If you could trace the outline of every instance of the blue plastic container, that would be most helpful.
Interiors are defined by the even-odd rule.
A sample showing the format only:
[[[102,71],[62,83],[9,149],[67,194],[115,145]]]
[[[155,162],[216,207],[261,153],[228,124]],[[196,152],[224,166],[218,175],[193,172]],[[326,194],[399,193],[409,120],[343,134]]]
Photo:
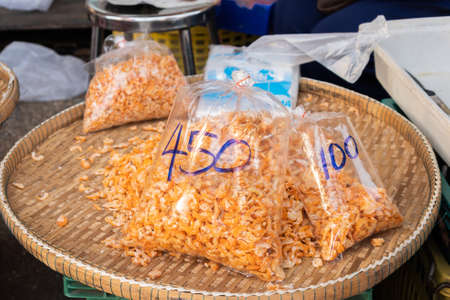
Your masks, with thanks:
[[[216,13],[217,27],[221,29],[226,29],[232,31],[255,35],[264,35],[269,33],[271,10],[274,4],[268,5],[257,4],[251,9],[238,6],[234,0],[222,0],[220,5],[216,9]]]

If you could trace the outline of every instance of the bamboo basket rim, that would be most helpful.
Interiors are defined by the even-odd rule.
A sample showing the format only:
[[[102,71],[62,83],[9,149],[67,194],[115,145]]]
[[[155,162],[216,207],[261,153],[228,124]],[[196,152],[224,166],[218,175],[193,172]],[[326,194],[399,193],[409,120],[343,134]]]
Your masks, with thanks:
[[[6,92],[0,94],[0,123],[6,120],[10,115],[14,109],[19,98],[19,94],[18,83],[17,79],[13,71],[7,66],[4,63],[0,62],[0,72],[6,75],[8,79],[6,90]]]
[[[30,148],[27,153],[20,153],[21,156],[18,161],[31,151],[34,146],[40,143],[53,133],[73,122],[73,118],[79,118],[80,116],[73,117],[70,121],[62,122],[58,121],[61,116],[82,108],[84,102],[71,106],[41,123],[20,139],[14,145],[5,156],[0,165],[0,208],[5,222],[15,236],[19,240],[25,236],[25,248],[33,243],[37,245],[41,252],[45,249],[50,253],[55,255],[55,262],[58,257],[64,259],[63,266],[67,260],[70,266],[74,264],[77,268],[83,268],[98,275],[108,277],[112,280],[119,280],[121,287],[123,283],[136,286],[147,287],[158,290],[158,296],[160,290],[169,292],[174,291],[179,293],[198,294],[205,296],[245,297],[283,295],[290,294],[328,287],[353,278],[364,272],[373,270],[399,255],[405,248],[409,246],[418,238],[423,243],[430,231],[436,219],[440,200],[441,181],[437,161],[431,146],[429,142],[416,126],[404,117],[390,108],[369,97],[326,82],[301,77],[300,84],[313,93],[314,88],[332,88],[338,94],[345,93],[359,99],[360,105],[365,106],[365,112],[380,120],[384,114],[375,114],[367,109],[373,105],[382,111],[392,114],[398,120],[407,124],[426,149],[426,156],[431,163],[431,167],[424,165],[430,181],[430,199],[425,211],[413,233],[391,252],[386,254],[382,258],[359,270],[341,277],[317,284],[298,288],[252,293],[212,292],[140,281],[110,272],[64,253],[61,249],[48,244],[33,234],[17,217],[9,204],[6,194],[6,187],[10,176],[14,170],[7,167],[7,162],[12,159],[19,145],[27,141]],[[46,136],[40,136],[32,142],[28,141],[39,128],[54,122],[57,124],[55,129]],[[42,262],[50,267],[49,263],[41,257]],[[198,80],[198,75],[191,79]],[[412,248],[410,256],[414,254]],[[412,145],[417,150],[418,146]]]

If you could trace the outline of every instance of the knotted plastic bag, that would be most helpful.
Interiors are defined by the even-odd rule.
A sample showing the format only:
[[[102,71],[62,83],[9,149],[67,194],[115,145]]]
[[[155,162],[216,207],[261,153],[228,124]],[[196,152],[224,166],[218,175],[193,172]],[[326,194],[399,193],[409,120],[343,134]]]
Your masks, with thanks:
[[[360,76],[367,63],[374,48],[379,41],[389,37],[385,16],[379,16],[371,22],[361,25],[357,33],[296,34],[268,35],[259,38],[248,47],[239,48],[221,45],[211,46],[209,55],[205,70],[205,80],[231,80],[231,73],[236,70],[241,70],[250,74],[255,82],[254,85],[273,93],[286,107],[295,108],[297,102],[299,71],[299,65],[310,62],[316,61],[348,82],[354,83]],[[250,3],[256,1],[246,1]]]
[[[186,84],[185,78],[179,68],[175,59],[168,48],[151,40],[141,40],[126,43],[123,47],[105,53],[92,63],[95,67],[95,74],[90,83],[86,98],[86,103],[83,127],[84,132],[91,132],[131,122],[167,117],[171,109],[176,95],[179,89]]]
[[[270,60],[271,63],[277,62],[278,64],[297,65],[306,63],[316,61],[348,82],[353,83],[360,77],[369,60],[371,54],[378,42],[389,37],[388,27],[384,16],[377,16],[372,22],[361,24],[358,32],[352,33],[290,34],[268,35],[261,37],[245,49],[248,56],[254,57],[263,60]]]
[[[288,131],[291,118],[285,107],[269,93],[257,88],[226,82],[215,81],[195,83],[179,92],[162,138],[155,162],[149,171],[140,210],[129,227],[126,238],[148,251],[159,250],[205,257],[241,272],[253,274],[264,280],[279,280],[285,277],[281,267],[282,255],[279,235],[288,142]]]
[[[338,255],[356,243],[371,235],[400,225],[403,219],[396,205],[390,200],[376,171],[370,159],[349,118],[340,113],[315,113],[305,116],[297,113],[294,130],[291,132],[288,159],[289,164],[287,182],[292,182],[303,201],[306,212],[314,228],[314,233],[319,245],[321,257],[327,261],[335,259]]]

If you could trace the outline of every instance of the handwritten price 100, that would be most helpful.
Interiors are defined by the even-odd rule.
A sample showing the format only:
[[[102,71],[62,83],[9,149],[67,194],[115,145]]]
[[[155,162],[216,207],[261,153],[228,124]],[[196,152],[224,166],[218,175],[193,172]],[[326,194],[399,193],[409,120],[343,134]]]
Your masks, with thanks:
[[[235,172],[247,166],[250,162],[252,153],[249,144],[245,140],[229,139],[221,146],[217,154],[214,154],[208,150],[203,148],[199,148],[199,152],[203,153],[211,157],[212,161],[208,166],[192,171],[185,170],[179,165],[179,169],[183,174],[195,176],[206,172],[212,168],[216,171],[222,173]],[[192,147],[195,137],[199,135],[201,131],[191,131],[189,137],[187,148],[188,152],[179,150],[180,144],[180,140],[183,129],[183,125],[178,123],[171,136],[162,153],[163,157],[165,155],[172,154],[168,174],[167,181],[171,180],[173,170],[176,157],[177,154],[186,156],[192,151]],[[225,151],[230,147],[234,145],[239,145],[239,144],[247,146],[249,152],[247,160],[241,165],[229,168],[222,168],[215,166]],[[204,132],[202,135],[215,139],[219,138],[216,134],[208,132]],[[174,149],[167,149],[176,134],[177,134]]]
[[[350,135],[345,139],[344,144],[344,150],[338,143],[333,143],[329,144],[328,148],[328,152],[331,164],[334,169],[338,171],[344,167],[346,163],[346,157],[353,159],[357,158],[359,154],[358,147],[355,139]],[[322,164],[322,168],[325,175],[327,181],[330,177],[328,169],[328,165],[325,152],[323,148],[321,148],[320,155]],[[335,149],[341,152],[342,156],[342,160],[339,164],[336,162]],[[349,149],[349,145],[351,141],[353,145],[353,149]]]

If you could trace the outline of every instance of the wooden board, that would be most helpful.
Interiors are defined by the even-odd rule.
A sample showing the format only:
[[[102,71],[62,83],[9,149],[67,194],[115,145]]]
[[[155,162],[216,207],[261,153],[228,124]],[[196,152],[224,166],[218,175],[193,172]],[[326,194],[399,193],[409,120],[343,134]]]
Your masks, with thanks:
[[[153,259],[149,266],[143,267],[132,264],[129,257],[123,257],[120,252],[104,247],[100,242],[113,233],[113,228],[104,221],[109,212],[95,210],[91,202],[78,192],[78,176],[88,175],[91,179],[86,185],[97,189],[101,184],[101,177],[93,174],[106,165],[108,155],[98,158],[89,170],[81,168],[78,155],[68,150],[74,143],[74,137],[81,134],[82,103],[54,117],[25,136],[8,154],[0,166],[1,210],[7,225],[25,248],[51,268],[85,284],[119,296],[136,299],[164,298],[203,299],[224,299],[242,297],[252,299],[342,299],[362,292],[385,278],[413,255],[426,239],[435,221],[439,205],[440,183],[438,167],[430,145],[419,131],[403,117],[379,103],[359,94],[329,84],[307,79],[301,79],[299,102],[309,111],[344,111],[350,115],[359,134],[373,160],[390,195],[406,219],[402,227],[377,235],[386,241],[382,247],[373,248],[367,239],[345,252],[342,258],[314,269],[310,259],[288,272],[286,280],[280,285],[290,288],[273,292],[265,282],[228,271],[224,266],[215,273],[193,258],[178,258],[166,255]],[[135,135],[145,137],[152,133],[141,130],[146,123],[139,123],[137,131],[131,131],[129,125],[88,135],[87,142],[81,144],[85,152],[91,146],[97,148],[101,146],[105,137],[113,138],[116,144],[126,141]],[[61,228],[56,225],[56,218],[63,213],[70,220],[67,226]],[[153,282],[146,275],[152,270],[162,270],[162,276]],[[29,154],[32,150],[46,157],[41,161],[34,161]],[[39,200],[35,197],[43,191],[50,193],[47,200]],[[13,187],[12,182],[20,182],[26,186],[23,190]]]
[[[411,72],[427,89],[434,91],[439,98],[450,108],[450,58],[448,54],[450,50],[450,17],[434,17],[413,19],[393,20],[388,22],[388,28],[391,35],[388,39],[381,41],[374,51],[376,74],[378,80],[412,122],[417,125],[429,140],[436,151],[449,166],[450,164],[450,116],[445,113],[405,71]]]

